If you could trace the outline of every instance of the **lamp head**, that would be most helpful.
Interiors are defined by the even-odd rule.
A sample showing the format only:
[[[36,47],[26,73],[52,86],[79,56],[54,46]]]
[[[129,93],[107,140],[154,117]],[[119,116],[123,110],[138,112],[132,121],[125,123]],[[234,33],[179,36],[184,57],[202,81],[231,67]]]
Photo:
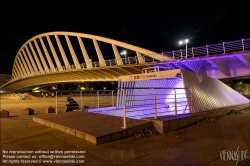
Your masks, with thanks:
[[[179,41],[180,46],[182,43],[183,45],[183,41]]]
[[[126,51],[122,51],[124,52],[121,52],[121,55],[126,55]]]
[[[180,40],[179,43],[181,45],[185,43],[186,44],[190,41],[187,39],[184,40]]]

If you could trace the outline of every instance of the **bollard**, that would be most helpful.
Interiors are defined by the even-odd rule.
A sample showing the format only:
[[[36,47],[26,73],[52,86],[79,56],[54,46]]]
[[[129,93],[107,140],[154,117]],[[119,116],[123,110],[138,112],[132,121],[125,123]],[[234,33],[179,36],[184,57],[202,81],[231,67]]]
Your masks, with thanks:
[[[30,108],[28,108],[24,110],[23,109],[24,113],[27,113],[29,115],[34,115],[34,110]]]
[[[2,110],[1,113],[0,118],[9,118],[9,112],[6,110]]]
[[[56,113],[55,108],[54,108],[50,106],[46,111],[48,113]]]

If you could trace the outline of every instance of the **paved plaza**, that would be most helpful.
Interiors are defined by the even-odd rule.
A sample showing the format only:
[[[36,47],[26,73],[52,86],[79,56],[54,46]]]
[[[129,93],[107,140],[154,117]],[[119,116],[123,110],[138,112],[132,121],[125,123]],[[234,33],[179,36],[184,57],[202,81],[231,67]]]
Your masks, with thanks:
[[[42,114],[46,114],[46,110],[50,107],[55,107],[55,98],[42,99],[42,97],[30,100],[0,99],[0,104],[1,110],[5,110],[9,111],[9,118],[1,118],[1,165],[12,165],[10,162],[15,162],[13,158],[8,158],[11,152],[16,152],[15,159],[20,161],[19,157],[25,157],[17,154],[21,151],[30,151],[35,152],[40,150],[40,154],[52,151],[57,154],[61,152],[80,152],[80,157],[74,162],[79,162],[73,164],[53,163],[45,163],[45,160],[55,161],[57,159],[42,158],[40,163],[33,163],[15,164],[18,165],[202,165],[206,166],[213,165],[249,165],[249,162],[238,161],[228,157],[224,152],[240,152],[241,158],[246,156],[249,157],[250,149],[249,145],[250,141],[250,137],[249,129],[250,123],[249,111],[236,115],[228,115],[223,117],[218,120],[212,122],[199,125],[195,125],[175,131],[164,134],[160,134],[145,138],[134,140],[131,138],[127,138],[112,142],[98,145],[88,142],[80,138],[74,136],[43,125],[33,121],[33,117]],[[25,114],[23,110],[27,108],[32,108],[35,112],[34,116]],[[4,160],[9,164],[2,163]],[[61,108],[60,112],[65,111]]]

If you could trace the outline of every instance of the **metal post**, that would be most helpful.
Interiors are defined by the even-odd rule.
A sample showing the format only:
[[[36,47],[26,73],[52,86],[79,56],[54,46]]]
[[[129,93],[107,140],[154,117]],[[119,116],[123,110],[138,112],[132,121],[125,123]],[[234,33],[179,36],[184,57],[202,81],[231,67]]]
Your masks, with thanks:
[[[99,107],[99,91],[97,91],[98,104],[98,109]]]
[[[58,111],[57,110],[58,103],[57,98],[58,97],[57,94],[58,91],[56,91],[56,115]]]
[[[223,41],[223,51],[225,55],[225,45]]]
[[[125,90],[123,89],[121,89],[123,94],[123,111],[124,115],[123,120],[123,128],[126,129],[126,105],[125,94]]]
[[[208,46],[209,45],[206,45],[207,57],[209,55]]]
[[[187,41],[186,43],[186,59],[187,57]]]
[[[174,89],[174,93],[175,103],[175,115],[173,116],[177,116],[177,105],[176,100],[177,102],[176,97],[176,89]]]
[[[156,103],[157,105],[156,100],[156,89],[153,89],[154,93],[154,119],[157,119],[157,110]]]
[[[113,93],[115,91],[112,91],[112,106],[114,106]]]
[[[182,50],[180,50],[181,56],[181,60],[182,58]]]
[[[242,51],[244,51],[244,39],[242,39]]]
[[[192,49],[192,54],[194,58],[193,46]]]
[[[82,91],[80,91],[80,95],[81,105],[81,112],[82,110]]]

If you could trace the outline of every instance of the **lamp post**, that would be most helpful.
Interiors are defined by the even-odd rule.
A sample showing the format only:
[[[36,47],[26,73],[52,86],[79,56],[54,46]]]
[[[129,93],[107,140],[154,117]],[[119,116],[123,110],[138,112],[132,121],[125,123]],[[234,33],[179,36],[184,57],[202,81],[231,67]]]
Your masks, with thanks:
[[[186,45],[186,59],[187,57],[187,43],[190,41],[187,39],[183,40],[185,41],[181,40],[180,39],[179,43],[181,46],[184,42]]]
[[[126,51],[121,52],[121,55],[125,55],[125,64],[127,64],[127,62]]]

